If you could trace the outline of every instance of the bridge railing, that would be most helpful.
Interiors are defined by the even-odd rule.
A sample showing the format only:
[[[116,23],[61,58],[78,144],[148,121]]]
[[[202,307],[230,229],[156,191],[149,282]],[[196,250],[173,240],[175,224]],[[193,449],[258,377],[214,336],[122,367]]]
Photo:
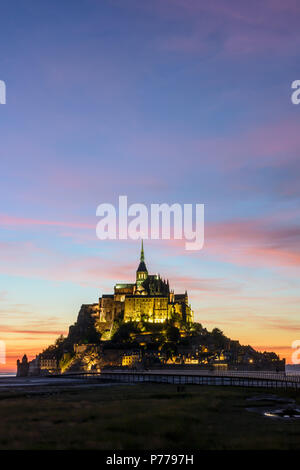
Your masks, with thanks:
[[[185,384],[235,386],[273,388],[287,388],[300,389],[300,385],[299,381],[294,381],[287,377],[279,377],[273,378],[269,376],[267,377],[261,377],[229,375],[196,374],[174,374],[135,372],[111,372],[106,371],[101,373],[102,378],[127,383],[140,382],[169,383],[181,385]]]
[[[204,374],[191,374],[177,373],[173,374],[160,372],[156,373],[152,372],[124,371],[106,371],[99,373],[79,373],[69,374],[69,376],[79,376],[83,378],[93,378],[98,377],[102,379],[111,380],[115,382],[124,382],[128,383],[139,382],[169,383],[176,384],[221,385],[252,387],[277,388],[287,388],[300,389],[300,383],[297,378],[286,376],[270,376],[270,374],[255,376],[230,374],[232,375]]]
[[[268,379],[286,381],[300,382],[300,375],[287,374],[283,371],[278,372],[270,371],[238,371],[200,370],[166,370],[153,370],[141,371],[129,369],[127,370],[118,369],[116,370],[102,370],[103,373],[109,372],[113,373],[142,374],[149,374],[178,375],[190,375],[218,377],[236,377],[247,378]]]
[[[154,371],[122,370],[109,370],[105,369],[100,372],[82,372],[65,374],[61,377],[75,377],[90,378],[97,377],[106,379],[130,382],[147,382],[199,384],[224,384],[239,385],[243,383],[259,384],[260,387],[263,382],[268,387],[272,383],[287,387],[300,388],[300,377],[298,376],[285,374],[284,372],[275,373],[271,371],[207,371],[201,370],[195,371],[184,371],[158,370]]]

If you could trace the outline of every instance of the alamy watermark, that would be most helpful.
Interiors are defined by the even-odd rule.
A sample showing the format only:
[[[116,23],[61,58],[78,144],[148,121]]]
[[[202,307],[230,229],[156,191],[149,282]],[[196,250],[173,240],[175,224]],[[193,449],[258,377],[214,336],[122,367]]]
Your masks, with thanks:
[[[96,213],[101,219],[97,224],[96,231],[97,237],[101,240],[130,239],[134,240],[141,239],[166,239],[186,240],[185,245],[185,249],[190,251],[195,250],[202,250],[204,243],[204,204],[195,204],[194,209],[192,204],[182,204],[176,203],[169,205],[165,203],[159,204],[150,204],[150,211],[145,204],[135,203],[128,207],[127,196],[119,196],[119,200],[118,211],[113,204],[105,203],[100,204],[97,208]]]
[[[6,364],[6,347],[5,342],[0,340],[0,364]]]
[[[6,104],[6,85],[4,81],[2,80],[0,80],[0,104]]]
[[[292,82],[291,87],[294,91],[291,96],[291,100],[293,104],[297,105],[300,104],[300,80],[296,80]]]
[[[292,357],[291,357],[293,365],[294,364],[300,364],[300,340],[296,340],[292,343],[291,347],[296,350],[292,353]]]

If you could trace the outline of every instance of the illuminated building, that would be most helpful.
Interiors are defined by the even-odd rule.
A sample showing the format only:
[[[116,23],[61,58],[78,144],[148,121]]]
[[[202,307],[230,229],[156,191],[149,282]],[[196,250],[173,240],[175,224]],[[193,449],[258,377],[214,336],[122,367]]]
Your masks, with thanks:
[[[116,284],[114,288],[114,294],[108,295],[103,295],[99,300],[100,324],[111,322],[118,318],[123,318],[125,322],[135,321],[136,322],[141,321],[157,323],[161,323],[174,317],[188,323],[193,322],[193,312],[188,302],[188,296],[186,291],[184,294],[176,294],[169,288],[169,281],[165,281],[158,275],[149,275],[145,262],[143,244],[142,242],[140,261],[136,274],[136,279],[135,283]]]
[[[122,359],[122,366],[132,367],[133,366],[138,363],[141,359],[141,355],[140,351],[136,351],[134,352],[127,352],[123,354]]]

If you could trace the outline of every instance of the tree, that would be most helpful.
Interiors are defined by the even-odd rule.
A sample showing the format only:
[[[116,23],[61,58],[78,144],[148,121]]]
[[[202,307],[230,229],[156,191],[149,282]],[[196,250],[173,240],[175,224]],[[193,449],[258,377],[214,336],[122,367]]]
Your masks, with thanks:
[[[59,366],[61,370],[61,372],[65,372],[66,369],[68,369],[72,362],[74,357],[74,354],[69,353],[65,353],[62,358],[61,358],[59,362]]]
[[[131,333],[136,334],[140,331],[139,330],[134,322],[129,322],[125,323],[122,323],[117,330],[113,335],[111,340],[116,343],[130,342],[131,340]]]
[[[58,347],[62,345],[65,340],[64,336],[62,334],[56,339],[55,344],[55,346]]]
[[[213,341],[216,347],[221,348],[222,348],[225,346],[226,340],[227,339],[224,335],[222,331],[218,328],[214,328],[211,333]]]
[[[203,334],[203,330],[204,332],[202,325],[199,323],[193,322],[195,323],[189,324],[189,333],[193,335],[198,335]]]
[[[172,359],[173,357],[177,355],[177,348],[176,344],[172,343],[166,343],[162,346],[161,351],[164,355],[165,355],[167,360],[171,358]]]
[[[169,342],[177,343],[180,338],[180,332],[178,328],[172,325],[169,325],[166,329],[166,340]]]

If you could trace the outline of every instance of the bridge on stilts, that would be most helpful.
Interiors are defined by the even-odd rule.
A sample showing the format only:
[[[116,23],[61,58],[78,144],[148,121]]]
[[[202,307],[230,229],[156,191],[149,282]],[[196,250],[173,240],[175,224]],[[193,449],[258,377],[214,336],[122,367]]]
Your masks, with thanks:
[[[276,389],[300,389],[300,376],[293,375],[289,375],[284,372],[242,371],[216,371],[194,370],[158,370],[148,371],[124,370],[109,370],[105,369],[100,372],[80,372],[60,375],[65,378],[72,377],[87,379],[98,379],[120,383],[158,383],[182,385],[198,385],[221,386],[254,387]]]

